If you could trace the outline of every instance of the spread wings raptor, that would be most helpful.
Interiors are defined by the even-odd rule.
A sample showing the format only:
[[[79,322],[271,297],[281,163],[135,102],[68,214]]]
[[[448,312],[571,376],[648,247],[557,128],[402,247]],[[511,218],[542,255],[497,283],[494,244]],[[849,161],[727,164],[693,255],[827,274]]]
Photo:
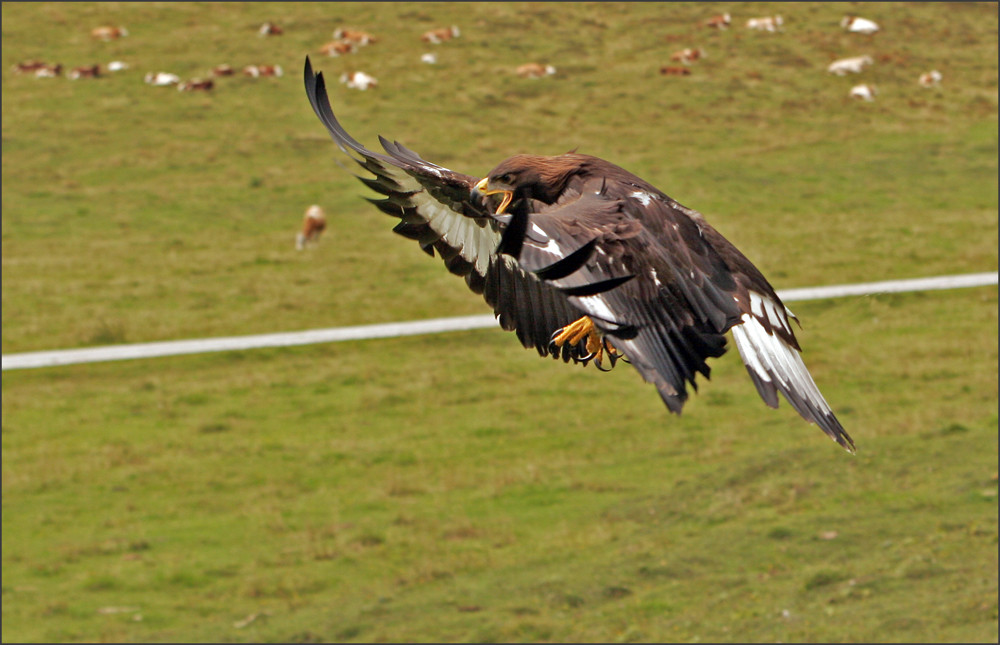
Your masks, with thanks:
[[[799,413],[852,453],[853,444],[815,384],[799,355],[800,349],[789,322],[790,312],[754,265],[695,211],[684,207],[642,179],[604,160],[574,153],[552,157],[517,155],[501,163],[481,180],[430,163],[398,143],[379,137],[386,154],[368,150],[345,131],[332,112],[322,74],[315,75],[307,58],[304,82],[312,107],[339,146],[375,177],[359,179],[384,198],[371,201],[382,211],[401,220],[393,230],[416,241],[430,255],[439,254],[451,272],[464,277],[470,289],[485,296],[505,330],[514,330],[523,344],[545,355],[587,363],[624,357],[654,386],[669,409],[679,414],[698,373],[709,376],[708,358],[721,356],[726,350],[726,331],[731,330],[750,377],[767,405],[777,408],[779,391]],[[496,208],[494,195],[503,195]]]

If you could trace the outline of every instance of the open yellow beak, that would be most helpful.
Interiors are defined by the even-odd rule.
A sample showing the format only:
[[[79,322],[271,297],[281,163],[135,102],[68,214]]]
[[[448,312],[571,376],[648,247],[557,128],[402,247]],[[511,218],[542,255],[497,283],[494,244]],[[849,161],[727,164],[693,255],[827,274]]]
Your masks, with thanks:
[[[488,178],[483,178],[474,188],[483,195],[503,194],[503,198],[498,208],[496,209],[495,214],[502,214],[512,201],[513,191],[501,189],[488,189]]]

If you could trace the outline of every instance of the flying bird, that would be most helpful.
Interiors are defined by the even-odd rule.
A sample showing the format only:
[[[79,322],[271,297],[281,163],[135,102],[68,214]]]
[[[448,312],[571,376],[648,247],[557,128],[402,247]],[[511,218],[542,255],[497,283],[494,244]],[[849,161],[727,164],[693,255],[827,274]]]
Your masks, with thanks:
[[[794,317],[759,270],[696,211],[680,204],[644,180],[607,161],[575,152],[554,156],[518,154],[502,162],[481,179],[430,163],[399,143],[378,137],[386,154],[367,149],[344,130],[332,111],[322,73],[315,74],[307,57],[304,72],[305,89],[313,109],[339,147],[374,177],[358,177],[382,199],[369,199],[379,210],[400,219],[393,231],[416,242],[432,257],[438,253],[447,267],[492,306],[502,329],[515,332],[522,344],[544,356],[611,369],[619,360],[630,363],[657,391],[669,410],[679,415],[698,374],[709,377],[707,359],[721,357],[726,350],[726,332],[730,330],[751,379],[767,405],[777,408],[779,391],[805,420],[817,424],[829,437],[853,454],[855,445],[823,397],[802,360],[790,322]]]

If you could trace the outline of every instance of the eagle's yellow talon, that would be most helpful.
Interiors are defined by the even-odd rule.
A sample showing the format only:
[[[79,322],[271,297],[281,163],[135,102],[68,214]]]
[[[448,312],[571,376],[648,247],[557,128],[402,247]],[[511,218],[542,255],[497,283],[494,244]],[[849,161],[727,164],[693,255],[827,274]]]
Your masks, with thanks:
[[[567,344],[572,348],[583,342],[586,355],[573,355],[574,361],[587,362],[594,361],[600,368],[606,352],[613,366],[617,359],[622,356],[620,351],[611,344],[597,332],[592,320],[588,317],[584,316],[559,330],[554,334],[550,342],[550,348],[561,348]]]
[[[589,335],[596,335],[592,320],[585,316],[562,328],[560,332],[553,337],[551,343],[557,347],[561,347],[568,342],[572,345],[576,345]]]

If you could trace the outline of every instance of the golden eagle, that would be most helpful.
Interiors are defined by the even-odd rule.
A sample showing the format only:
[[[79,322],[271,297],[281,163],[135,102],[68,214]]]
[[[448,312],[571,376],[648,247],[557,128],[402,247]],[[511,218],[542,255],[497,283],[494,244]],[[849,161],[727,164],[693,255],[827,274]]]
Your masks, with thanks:
[[[720,357],[726,350],[726,333],[730,329],[748,372],[761,397],[771,408],[778,405],[777,391],[803,416],[851,453],[855,446],[823,397],[800,357],[800,348],[789,321],[793,316],[758,269],[696,211],[685,207],[645,181],[606,160],[578,153],[549,156],[518,154],[502,162],[481,179],[458,173],[427,161],[400,144],[378,137],[386,155],[367,149],[344,130],[331,109],[322,73],[315,75],[307,57],[304,72],[305,89],[314,110],[340,148],[374,176],[358,178],[383,198],[370,200],[379,210],[400,219],[393,231],[416,241],[430,255],[439,254],[447,267],[492,306],[502,329],[514,331],[524,347],[533,347],[542,355],[607,368],[620,359],[629,362],[658,392],[670,411],[679,414],[698,373],[709,377],[708,357]]]

